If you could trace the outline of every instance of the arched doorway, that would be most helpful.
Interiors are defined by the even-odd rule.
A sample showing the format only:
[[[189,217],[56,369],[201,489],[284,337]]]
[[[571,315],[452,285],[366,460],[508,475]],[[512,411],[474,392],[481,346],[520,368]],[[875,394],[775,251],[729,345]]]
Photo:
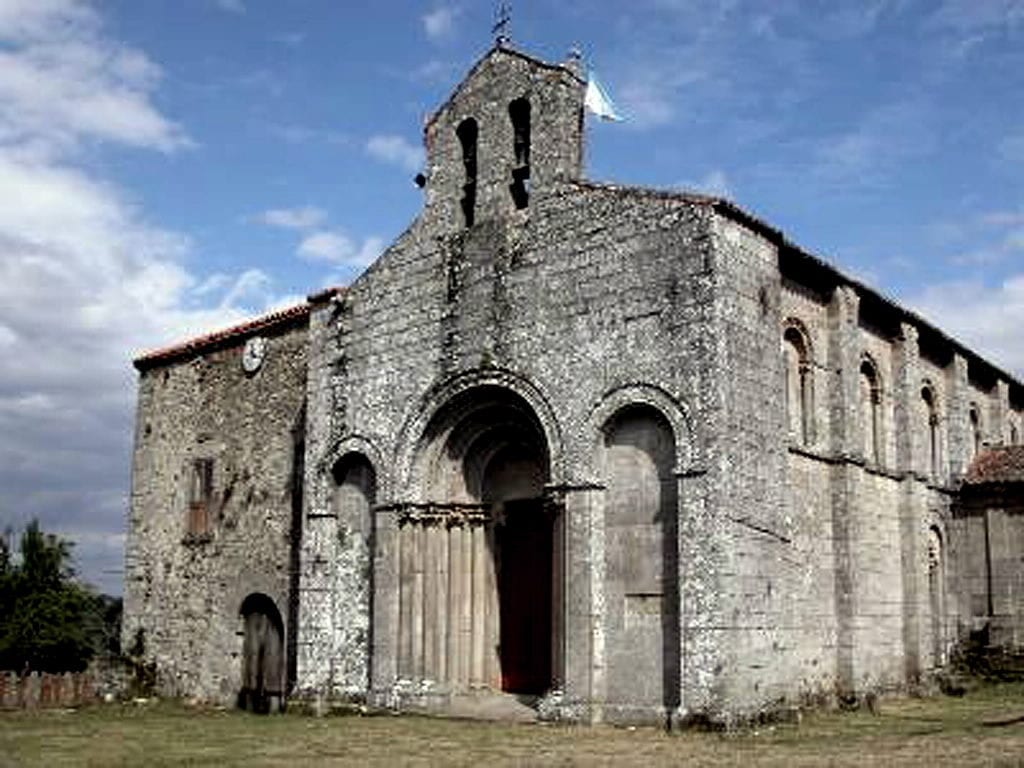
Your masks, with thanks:
[[[284,662],[283,623],[279,612],[272,599],[261,593],[252,593],[243,601],[240,612],[243,623],[242,686],[238,699],[239,707],[261,713],[277,711],[282,707],[284,692]]]
[[[400,533],[399,677],[442,681],[454,692],[485,688],[538,696],[550,688],[553,680],[556,544],[553,517],[544,501],[544,487],[550,476],[549,450],[538,418],[522,397],[497,385],[482,385],[454,395],[431,419],[418,446],[416,468],[423,500],[409,505]]]
[[[535,446],[524,444],[505,444],[488,461],[483,474],[482,493],[484,502],[490,505],[494,529],[494,544],[500,612],[499,654],[502,691],[540,695],[551,686],[553,529],[551,516],[545,513],[543,491],[546,474]]]

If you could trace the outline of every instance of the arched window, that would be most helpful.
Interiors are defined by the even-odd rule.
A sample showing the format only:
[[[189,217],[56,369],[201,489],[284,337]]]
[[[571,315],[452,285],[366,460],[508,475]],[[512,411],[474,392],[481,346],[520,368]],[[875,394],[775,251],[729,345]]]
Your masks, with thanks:
[[[1009,426],[1009,439],[1010,445],[1018,445],[1020,442],[1020,434],[1016,419],[1011,419]]]
[[[860,403],[861,425],[863,444],[863,454],[866,461],[876,465],[881,463],[881,392],[877,370],[873,362],[866,357],[861,363],[860,372]]]
[[[475,220],[475,213],[477,170],[477,152],[478,130],[477,122],[472,118],[467,118],[458,125],[456,132],[461,145],[464,173],[463,196],[461,202],[465,225],[467,227],[472,227]]]
[[[927,439],[928,471],[932,479],[937,481],[940,476],[939,443],[939,419],[936,398],[930,385],[925,385],[921,391],[921,399],[924,415]]]
[[[808,345],[804,336],[796,326],[790,326],[785,329],[783,340],[787,418],[787,425],[790,436],[802,445],[809,445],[812,440],[811,372]]]
[[[969,410],[968,417],[970,434],[969,437],[969,459],[972,460],[977,456],[981,449],[982,445],[982,435],[980,419],[980,413],[977,405],[972,404]]]

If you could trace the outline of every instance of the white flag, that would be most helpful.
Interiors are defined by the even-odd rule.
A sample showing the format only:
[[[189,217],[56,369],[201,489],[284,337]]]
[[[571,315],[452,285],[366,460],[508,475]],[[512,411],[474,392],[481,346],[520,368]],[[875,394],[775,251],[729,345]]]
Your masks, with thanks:
[[[617,111],[612,101],[597,79],[592,70],[588,74],[588,80],[585,95],[584,104],[589,110],[603,120],[619,122],[623,120]]]

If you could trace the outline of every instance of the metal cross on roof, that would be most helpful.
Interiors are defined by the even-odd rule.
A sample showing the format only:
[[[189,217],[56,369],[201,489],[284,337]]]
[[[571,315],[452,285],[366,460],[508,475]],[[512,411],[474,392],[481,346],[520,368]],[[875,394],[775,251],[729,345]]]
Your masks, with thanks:
[[[492,29],[492,33],[495,34],[496,43],[501,46],[510,42],[511,11],[509,3],[501,2],[497,8],[495,24]]]

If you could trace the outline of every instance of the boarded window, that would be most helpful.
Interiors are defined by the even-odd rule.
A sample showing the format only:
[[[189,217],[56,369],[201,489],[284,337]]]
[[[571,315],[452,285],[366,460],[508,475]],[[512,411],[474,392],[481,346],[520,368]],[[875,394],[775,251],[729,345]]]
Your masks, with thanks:
[[[187,535],[192,536],[201,536],[209,533],[211,529],[211,517],[210,510],[213,491],[213,459],[209,458],[193,459],[191,467],[187,524]]]

